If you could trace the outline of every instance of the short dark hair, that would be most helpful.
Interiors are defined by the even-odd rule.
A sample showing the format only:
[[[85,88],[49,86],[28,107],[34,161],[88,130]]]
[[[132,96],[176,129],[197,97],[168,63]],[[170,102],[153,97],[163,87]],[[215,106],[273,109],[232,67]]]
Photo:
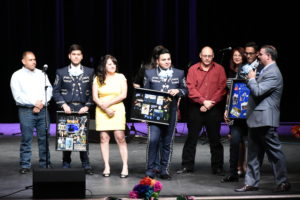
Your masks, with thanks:
[[[170,54],[171,55],[170,51],[166,48],[164,48],[160,49],[157,53],[157,58],[155,59],[159,59],[160,55],[165,54]]]
[[[256,42],[252,41],[247,43],[246,42],[245,49],[248,47],[250,47],[254,48],[255,52],[258,52],[259,51],[259,47]]]
[[[28,54],[33,54],[33,55],[35,54],[31,51],[24,51],[22,55],[22,59],[24,59],[27,55]]]
[[[80,52],[83,53],[82,48],[80,45],[76,44],[72,44],[69,48],[69,54],[73,51],[78,50],[82,51]]]
[[[273,60],[275,61],[277,59],[278,55],[277,49],[273,46],[271,45],[265,45],[261,47],[261,49],[265,49],[265,53],[270,55],[272,59]]]

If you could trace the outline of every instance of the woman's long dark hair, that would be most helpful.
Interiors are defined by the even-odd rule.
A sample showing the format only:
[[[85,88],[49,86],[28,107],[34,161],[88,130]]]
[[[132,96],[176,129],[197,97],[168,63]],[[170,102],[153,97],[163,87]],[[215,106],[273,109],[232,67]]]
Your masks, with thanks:
[[[229,66],[230,70],[233,70],[231,71],[236,72],[239,67],[239,66],[243,65],[246,61],[246,56],[244,54],[245,51],[243,47],[238,47],[234,48],[231,52],[231,54]],[[238,65],[235,64],[233,60],[233,55],[235,51],[237,51],[241,54],[242,58],[242,63]]]
[[[101,58],[99,64],[97,68],[97,73],[96,73],[98,80],[100,84],[100,85],[104,85],[105,83],[106,75],[107,73],[106,68],[106,64],[108,60],[109,59],[113,60],[112,61],[116,66],[116,72],[118,72],[118,64],[117,60],[114,56],[110,55],[106,55],[102,57]]]

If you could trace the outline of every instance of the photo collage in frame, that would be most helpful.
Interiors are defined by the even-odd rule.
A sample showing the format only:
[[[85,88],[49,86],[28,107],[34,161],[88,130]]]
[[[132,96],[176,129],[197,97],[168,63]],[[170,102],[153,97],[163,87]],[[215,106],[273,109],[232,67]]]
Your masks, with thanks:
[[[169,125],[171,102],[173,101],[173,97],[169,94],[165,92],[163,92],[141,88],[136,88],[133,97],[133,103],[131,113],[131,119],[141,121],[145,121],[154,123],[161,124]]]
[[[88,134],[88,124],[89,118],[88,113],[82,114],[75,113],[67,114],[61,111],[57,112],[56,145],[56,150],[61,151],[87,151],[88,149],[88,140],[87,142]]]
[[[228,117],[232,119],[245,119],[246,117],[247,110],[248,106],[248,102],[250,91],[246,84],[247,83],[243,80],[233,80],[230,93],[230,99],[228,109]]]

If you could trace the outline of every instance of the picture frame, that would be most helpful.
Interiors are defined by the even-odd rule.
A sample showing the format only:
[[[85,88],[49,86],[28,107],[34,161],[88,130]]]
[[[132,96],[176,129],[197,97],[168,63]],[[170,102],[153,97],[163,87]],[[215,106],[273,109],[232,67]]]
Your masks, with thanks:
[[[250,90],[247,86],[246,80],[238,79],[232,79],[232,83],[230,88],[229,99],[226,106],[229,120],[230,119],[246,119],[246,115],[248,106],[248,101],[250,93]]]
[[[145,122],[155,123],[158,124],[169,125],[170,116],[170,112],[172,108],[171,104],[173,103],[174,97],[169,94],[170,93],[147,89],[143,88],[136,88],[134,91],[133,95],[131,112],[130,119]]]
[[[61,111],[57,111],[56,136],[56,150],[59,151],[88,151],[88,140],[89,114],[87,113],[82,114],[78,114],[78,112],[73,112],[70,114],[66,114],[65,112]]]

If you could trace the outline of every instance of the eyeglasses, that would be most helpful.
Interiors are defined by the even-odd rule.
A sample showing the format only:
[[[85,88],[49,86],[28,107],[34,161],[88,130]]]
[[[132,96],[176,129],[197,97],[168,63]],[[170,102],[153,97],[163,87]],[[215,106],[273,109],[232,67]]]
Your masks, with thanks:
[[[203,57],[212,58],[214,56],[212,55],[200,55]]]
[[[249,55],[252,56],[256,54],[255,52],[245,52],[244,54],[245,56]]]

